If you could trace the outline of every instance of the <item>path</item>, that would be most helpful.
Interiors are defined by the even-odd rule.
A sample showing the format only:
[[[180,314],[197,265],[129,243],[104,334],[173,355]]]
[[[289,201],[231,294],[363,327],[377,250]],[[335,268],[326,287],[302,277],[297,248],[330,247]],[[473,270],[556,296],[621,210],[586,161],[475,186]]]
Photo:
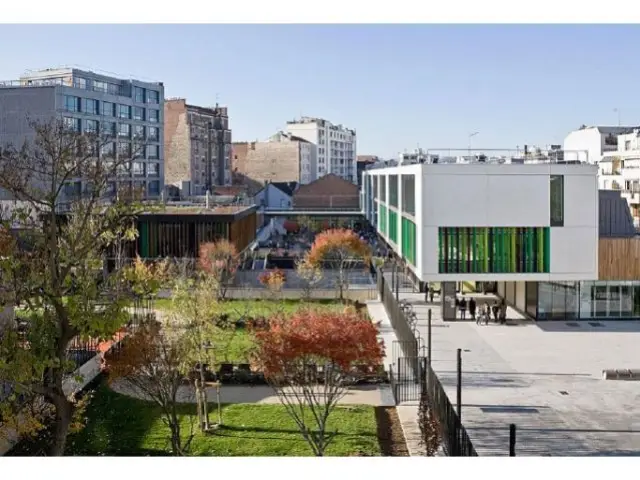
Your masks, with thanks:
[[[418,318],[418,329],[426,341],[427,335],[427,311],[432,308],[432,336],[433,353],[432,366],[440,379],[451,401],[455,404],[456,386],[456,348],[463,348],[463,397],[462,422],[480,456],[495,456],[508,455],[509,423],[518,425],[516,455],[547,456],[640,455],[640,382],[602,381],[601,370],[609,368],[640,368],[640,322],[601,322],[604,327],[590,327],[587,323],[578,328],[570,328],[563,322],[538,322],[519,321],[512,325],[477,325],[471,321],[442,322],[440,306],[426,304],[423,294],[400,292],[400,297],[412,302]],[[417,416],[417,402],[398,407],[405,418]],[[519,314],[512,310],[508,317],[513,318]]]

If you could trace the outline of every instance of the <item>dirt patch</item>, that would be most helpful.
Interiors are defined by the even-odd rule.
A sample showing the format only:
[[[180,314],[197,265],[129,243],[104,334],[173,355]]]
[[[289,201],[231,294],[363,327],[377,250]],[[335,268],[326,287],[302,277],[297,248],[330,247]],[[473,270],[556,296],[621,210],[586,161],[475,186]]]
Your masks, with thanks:
[[[382,456],[410,456],[400,421],[395,407],[376,407],[375,411],[377,426],[377,434]]]

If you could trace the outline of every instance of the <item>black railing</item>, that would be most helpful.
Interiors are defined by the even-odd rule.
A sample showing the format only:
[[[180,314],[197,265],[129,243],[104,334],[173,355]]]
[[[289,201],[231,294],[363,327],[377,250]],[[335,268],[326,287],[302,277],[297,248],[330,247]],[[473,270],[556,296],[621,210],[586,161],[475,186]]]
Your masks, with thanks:
[[[444,389],[436,374],[428,363],[426,366],[427,387],[429,400],[440,425],[444,451],[449,456],[461,456],[472,457],[478,455],[465,429],[461,424],[459,416],[450,402]]]
[[[419,344],[417,336],[414,329],[410,324],[383,275],[379,270],[377,277],[377,284],[379,293],[397,337],[402,343],[405,349],[404,353],[404,357],[415,358],[419,357]]]

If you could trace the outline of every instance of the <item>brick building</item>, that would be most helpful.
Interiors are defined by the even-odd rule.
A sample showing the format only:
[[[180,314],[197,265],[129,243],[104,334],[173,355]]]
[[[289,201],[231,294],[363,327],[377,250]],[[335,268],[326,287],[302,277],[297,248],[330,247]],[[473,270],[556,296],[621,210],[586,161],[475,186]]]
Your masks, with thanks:
[[[164,127],[165,161],[165,184],[177,186],[182,197],[194,195],[202,195],[218,186],[231,185],[231,136],[227,107],[206,108],[187,104],[185,99],[165,100],[164,111],[165,123]]]
[[[316,208],[324,210],[331,209],[349,209],[360,210],[360,198],[358,186],[334,174],[328,174],[307,185],[301,185],[293,195],[293,208]]]
[[[298,182],[304,184],[309,183],[315,180],[316,148],[313,144],[301,138],[280,131],[265,142],[233,142],[233,171],[258,182]]]

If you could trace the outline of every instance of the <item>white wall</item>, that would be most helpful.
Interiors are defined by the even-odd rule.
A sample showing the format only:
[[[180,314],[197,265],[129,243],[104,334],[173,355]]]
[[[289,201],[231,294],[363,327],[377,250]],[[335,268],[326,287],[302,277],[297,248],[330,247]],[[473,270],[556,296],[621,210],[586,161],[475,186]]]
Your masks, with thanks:
[[[418,251],[415,272],[422,281],[456,281],[465,280],[488,281],[563,281],[598,280],[598,202],[597,165],[537,164],[514,165],[476,164],[422,164],[371,170],[367,173],[375,176],[408,173],[416,173],[416,215]],[[564,175],[564,226],[550,228],[550,273],[476,274],[440,274],[438,270],[438,227],[550,227],[550,175]],[[400,229],[398,244],[402,242]]]
[[[278,188],[270,184],[268,184],[265,188],[258,192],[254,198],[254,202],[259,206],[264,206],[265,208],[280,209],[288,209],[292,208],[292,201],[291,197]]]
[[[602,154],[602,145],[604,140],[598,129],[594,127],[591,127],[580,130],[572,131],[565,137],[563,145],[565,160],[579,160],[584,162],[595,163],[600,161]],[[576,151],[586,151],[586,153],[579,153]]]

